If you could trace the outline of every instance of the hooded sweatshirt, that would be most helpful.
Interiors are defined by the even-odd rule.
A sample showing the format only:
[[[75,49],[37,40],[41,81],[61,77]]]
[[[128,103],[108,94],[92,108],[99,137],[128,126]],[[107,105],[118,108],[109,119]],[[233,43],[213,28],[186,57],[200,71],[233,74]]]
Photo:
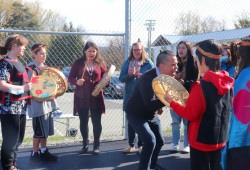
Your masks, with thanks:
[[[171,101],[170,106],[174,111],[182,117],[189,121],[188,133],[188,137],[190,146],[198,150],[205,151],[212,151],[220,149],[226,145],[226,141],[215,143],[210,143],[202,142],[197,138],[200,137],[200,133],[199,133],[201,125],[205,122],[204,117],[206,118],[208,113],[207,112],[207,103],[202,86],[199,80],[192,85],[190,93],[185,106],[180,105],[180,104],[173,100]],[[229,74],[225,71],[221,71],[217,72],[208,71],[203,75],[202,81],[210,84],[217,89],[217,94],[213,95],[218,96],[224,97],[223,96],[228,94],[234,83],[234,79],[230,78]],[[230,113],[229,111],[226,113],[217,113],[220,114],[228,114],[223,116],[229,117]],[[231,102],[226,103],[226,107],[230,107]],[[207,133],[203,133],[204,136],[208,135]],[[227,128],[223,130],[227,131]],[[222,109],[216,109],[219,110],[224,110]],[[223,121],[222,119],[218,121]],[[207,91],[204,92],[210,93]],[[216,93],[216,89],[215,92]]]

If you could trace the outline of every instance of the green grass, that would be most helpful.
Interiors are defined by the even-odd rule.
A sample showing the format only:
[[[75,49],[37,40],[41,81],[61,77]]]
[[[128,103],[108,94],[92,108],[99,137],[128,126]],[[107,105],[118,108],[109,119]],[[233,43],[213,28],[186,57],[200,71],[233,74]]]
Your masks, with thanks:
[[[58,136],[51,136],[53,137],[49,137],[48,140],[49,141],[62,141],[66,139],[68,137]],[[23,142],[24,143],[29,143],[33,141],[33,138],[25,138]]]

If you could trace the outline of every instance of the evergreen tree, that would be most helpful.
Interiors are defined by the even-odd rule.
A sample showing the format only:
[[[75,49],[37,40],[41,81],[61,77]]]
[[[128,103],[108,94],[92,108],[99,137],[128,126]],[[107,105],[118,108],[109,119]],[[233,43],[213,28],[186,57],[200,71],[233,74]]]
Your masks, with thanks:
[[[49,66],[58,67],[63,68],[61,67],[69,66],[72,64],[74,60],[82,56],[82,52],[84,43],[82,35],[72,35],[70,32],[75,32],[79,31],[79,30],[74,28],[71,22],[69,25],[65,24],[63,30],[65,32],[69,32],[70,33],[62,36],[62,34],[58,35],[53,35],[51,38],[51,43],[49,46],[47,63]]]
[[[28,27],[31,28],[38,28],[38,21],[34,19],[34,18],[28,7],[26,7],[22,4],[18,2],[14,2],[12,5],[12,12],[11,14],[3,26],[7,28],[14,28],[23,29]]]

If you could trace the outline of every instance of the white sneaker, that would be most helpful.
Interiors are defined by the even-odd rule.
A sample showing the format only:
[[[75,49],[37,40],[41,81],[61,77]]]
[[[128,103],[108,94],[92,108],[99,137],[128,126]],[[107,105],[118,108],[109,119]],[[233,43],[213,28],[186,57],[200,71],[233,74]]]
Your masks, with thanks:
[[[170,149],[170,152],[178,152],[179,148],[178,144],[177,146],[173,145],[172,145]]]
[[[185,153],[189,153],[190,151],[190,147],[188,145],[187,147],[183,147],[185,148],[180,152]]]

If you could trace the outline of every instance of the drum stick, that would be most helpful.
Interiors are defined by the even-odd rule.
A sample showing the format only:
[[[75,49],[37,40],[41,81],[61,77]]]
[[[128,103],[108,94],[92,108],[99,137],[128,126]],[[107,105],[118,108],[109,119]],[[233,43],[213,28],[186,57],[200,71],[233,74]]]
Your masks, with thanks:
[[[86,70],[86,66],[87,66],[85,62],[84,66],[83,75],[82,73],[81,79],[85,78],[84,77],[85,72]]]

